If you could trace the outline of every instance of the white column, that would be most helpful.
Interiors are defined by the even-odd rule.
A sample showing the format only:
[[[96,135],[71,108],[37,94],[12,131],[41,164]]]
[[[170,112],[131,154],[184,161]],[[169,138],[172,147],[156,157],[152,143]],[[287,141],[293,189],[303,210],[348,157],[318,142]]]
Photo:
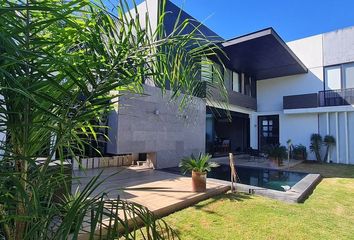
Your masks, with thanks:
[[[326,134],[329,135],[330,133],[330,123],[329,112],[327,112],[326,115]]]
[[[345,116],[344,114],[345,120],[344,118],[345,123],[344,121],[345,127],[345,138],[346,154],[346,164],[349,164],[349,138],[348,129],[349,131],[348,126],[348,112],[344,112]]]
[[[253,113],[249,115],[250,117],[250,144],[252,148],[257,149],[258,149],[258,119],[257,114]]]
[[[336,144],[337,142],[336,147],[336,153],[337,163],[339,163],[339,119],[338,112],[335,112],[336,126]]]

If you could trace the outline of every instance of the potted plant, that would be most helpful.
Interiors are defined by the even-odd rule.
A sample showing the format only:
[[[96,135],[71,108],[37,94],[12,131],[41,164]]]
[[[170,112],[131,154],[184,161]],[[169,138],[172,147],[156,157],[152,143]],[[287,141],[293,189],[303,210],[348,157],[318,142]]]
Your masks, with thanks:
[[[269,158],[274,162],[276,166],[281,166],[283,162],[283,159],[287,157],[287,148],[284,146],[278,144],[276,145],[270,145],[266,148],[266,152]]]
[[[179,166],[180,167],[183,174],[190,172],[192,173],[192,188],[193,192],[205,192],[206,190],[206,182],[207,172],[211,171],[212,168],[217,167],[220,165],[218,163],[208,161],[211,159],[211,155],[209,154],[200,153],[197,158],[192,154],[191,156],[183,158],[180,163]]]

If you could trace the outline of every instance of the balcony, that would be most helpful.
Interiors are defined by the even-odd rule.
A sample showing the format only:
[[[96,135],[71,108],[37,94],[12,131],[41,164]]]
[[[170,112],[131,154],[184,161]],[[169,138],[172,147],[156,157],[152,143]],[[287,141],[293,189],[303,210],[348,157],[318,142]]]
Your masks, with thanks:
[[[291,109],[310,108],[314,108],[318,107],[318,94],[316,93],[313,93],[309,94],[304,94],[298,95],[284,96],[283,99],[283,109]]]
[[[354,104],[354,88],[350,88],[346,89],[332,90],[321,91],[317,93],[303,94],[299,95],[283,96],[283,109],[292,109],[313,108],[322,107],[337,106],[341,106],[350,105]]]
[[[240,107],[252,109],[250,110],[256,110],[257,108],[257,102],[256,98],[237,92],[231,90],[227,90],[228,99],[229,103]],[[212,89],[210,88],[206,91],[208,91],[212,99],[214,99],[216,101],[223,101],[224,99],[223,97],[218,90],[219,89]]]
[[[350,105],[354,104],[354,88],[350,88],[346,89],[334,90],[320,91],[318,96],[319,98],[319,105],[320,107],[333,106],[339,106]]]
[[[256,110],[257,108],[257,101],[255,97],[250,96],[237,92],[228,89],[227,91],[227,95],[229,103],[240,107],[247,108],[252,110]],[[208,97],[216,101],[225,101],[224,96],[222,96],[217,88],[213,88],[207,85],[205,81],[203,81],[201,85],[200,89],[198,89],[194,95],[195,96],[201,98],[205,98],[208,93]]]

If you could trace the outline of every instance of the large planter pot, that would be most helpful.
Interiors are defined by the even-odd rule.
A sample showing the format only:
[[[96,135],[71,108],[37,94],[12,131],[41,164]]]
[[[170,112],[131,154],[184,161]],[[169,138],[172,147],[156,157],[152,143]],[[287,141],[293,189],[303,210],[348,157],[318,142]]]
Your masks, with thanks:
[[[205,172],[200,172],[192,171],[192,191],[195,192],[205,192],[206,190],[206,179],[207,173]]]

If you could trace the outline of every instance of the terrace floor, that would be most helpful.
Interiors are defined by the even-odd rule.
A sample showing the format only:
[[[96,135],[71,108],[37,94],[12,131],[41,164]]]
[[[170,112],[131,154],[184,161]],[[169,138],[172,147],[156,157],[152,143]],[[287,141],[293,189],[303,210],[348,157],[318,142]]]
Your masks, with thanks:
[[[109,198],[117,198],[118,194],[122,198],[142,205],[146,207],[156,215],[161,216],[174,212],[183,208],[191,206],[198,202],[225,192],[231,187],[229,185],[213,179],[208,179],[207,184],[207,191],[203,193],[195,193],[191,191],[191,178],[185,177],[178,175],[155,170],[143,167],[112,167],[108,168],[91,169],[84,171],[73,171],[73,178],[78,177],[79,180],[73,180],[73,192],[77,187],[82,188],[86,185],[93,176],[97,176],[102,171],[100,179],[108,178],[100,187],[95,190],[94,194],[105,191]]]

